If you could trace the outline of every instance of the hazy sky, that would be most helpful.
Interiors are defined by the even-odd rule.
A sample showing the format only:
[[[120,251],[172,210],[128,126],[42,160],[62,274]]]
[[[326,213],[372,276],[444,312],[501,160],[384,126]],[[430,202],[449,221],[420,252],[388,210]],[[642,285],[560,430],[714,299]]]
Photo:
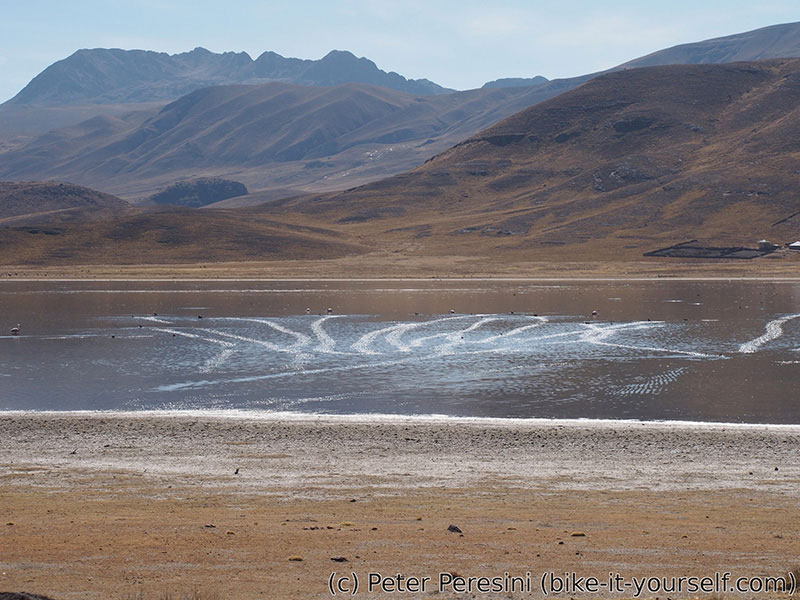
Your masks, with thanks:
[[[231,50],[247,52],[254,58],[267,49],[286,56],[318,59],[332,49],[348,50],[374,60],[380,68],[414,78],[426,77],[442,85],[458,89],[476,88],[489,80],[504,77],[544,75],[549,78],[573,76],[604,69],[665,47],[749,30],[768,25],[800,20],[799,0],[674,0],[664,1],[592,0],[530,1],[515,0],[296,0],[287,2],[243,0],[0,0],[0,102],[11,97],[46,66],[82,48],[111,47],[148,49],[175,53],[201,46],[217,52]]]

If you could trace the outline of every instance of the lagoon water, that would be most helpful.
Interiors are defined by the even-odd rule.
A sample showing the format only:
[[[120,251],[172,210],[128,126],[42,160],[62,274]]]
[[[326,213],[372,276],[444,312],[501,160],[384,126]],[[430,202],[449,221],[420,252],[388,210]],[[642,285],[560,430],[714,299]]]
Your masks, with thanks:
[[[0,410],[169,410],[236,409],[338,414],[440,414],[448,416],[590,418],[777,423],[800,423],[800,284],[756,281],[606,281],[601,282],[433,281],[195,282],[7,282],[0,283],[0,312],[4,332],[20,322],[21,336],[0,335]]]

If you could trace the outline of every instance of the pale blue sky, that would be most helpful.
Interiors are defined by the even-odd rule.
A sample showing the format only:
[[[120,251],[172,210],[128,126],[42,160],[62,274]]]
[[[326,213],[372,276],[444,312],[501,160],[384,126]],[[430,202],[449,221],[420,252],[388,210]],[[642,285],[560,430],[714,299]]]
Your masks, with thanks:
[[[467,90],[499,77],[544,75],[549,78],[572,76],[604,69],[664,47],[754,29],[763,26],[800,20],[799,0],[651,1],[608,0],[542,1],[502,0],[297,0],[290,2],[243,0],[0,0],[0,102],[11,97],[46,66],[81,48],[107,47],[138,48],[175,53],[201,46],[217,52],[229,50],[246,51],[254,58],[266,50],[303,58],[319,58],[332,49],[348,50],[374,60],[380,68],[414,78],[426,77],[448,87]]]

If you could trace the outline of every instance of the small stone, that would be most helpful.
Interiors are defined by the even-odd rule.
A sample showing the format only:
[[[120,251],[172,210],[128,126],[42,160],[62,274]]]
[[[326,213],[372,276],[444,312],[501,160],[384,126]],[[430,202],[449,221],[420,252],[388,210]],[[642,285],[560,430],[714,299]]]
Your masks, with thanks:
[[[293,562],[302,562],[304,559],[300,556],[290,556],[288,559],[288,561]]]
[[[208,528],[214,528],[217,527],[213,524],[207,524],[203,527]]]
[[[570,534],[573,537],[586,537],[586,534],[583,532],[574,532]]]
[[[235,532],[231,530],[227,530],[226,533],[226,535],[235,535]]]
[[[458,533],[462,533],[461,529],[455,525],[451,524],[452,525],[449,525],[447,529],[449,532]]]
[[[345,558],[347,557],[333,557],[329,560],[336,562],[342,563],[343,562],[347,562],[349,561]]]

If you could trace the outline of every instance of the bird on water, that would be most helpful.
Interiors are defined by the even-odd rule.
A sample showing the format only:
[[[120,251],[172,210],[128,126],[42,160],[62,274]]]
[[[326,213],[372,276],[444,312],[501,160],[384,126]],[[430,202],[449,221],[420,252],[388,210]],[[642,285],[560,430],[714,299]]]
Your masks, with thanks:
[[[14,336],[19,335],[21,327],[19,323],[16,326],[11,328],[10,331],[11,335]]]

